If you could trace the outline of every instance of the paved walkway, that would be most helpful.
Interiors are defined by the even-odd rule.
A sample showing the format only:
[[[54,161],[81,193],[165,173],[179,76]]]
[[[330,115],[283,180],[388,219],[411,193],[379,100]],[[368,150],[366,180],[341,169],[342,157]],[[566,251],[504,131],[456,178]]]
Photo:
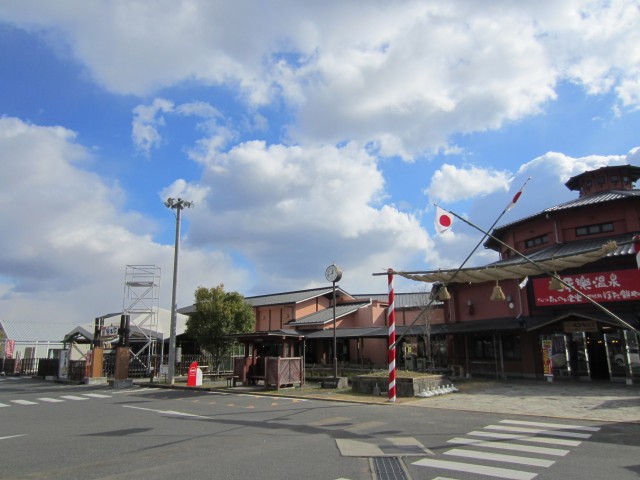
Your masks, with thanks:
[[[314,388],[270,390],[266,391],[260,387],[241,387],[226,389],[223,382],[205,383],[202,388],[257,394],[330,400],[401,406],[437,408],[456,410],[539,416],[612,422],[640,422],[640,382],[628,386],[624,383],[575,381],[518,380],[499,381],[473,379],[454,381],[459,392],[428,398],[398,398],[396,404],[389,404],[385,395],[377,396],[355,395],[349,390],[337,390]]]
[[[497,413],[542,416],[612,422],[640,422],[640,385],[636,384],[629,386],[623,383],[563,381],[548,382],[541,380],[511,380],[503,382],[491,381],[464,381],[457,384],[460,389],[457,393],[422,399],[415,399],[401,404],[411,406]]]

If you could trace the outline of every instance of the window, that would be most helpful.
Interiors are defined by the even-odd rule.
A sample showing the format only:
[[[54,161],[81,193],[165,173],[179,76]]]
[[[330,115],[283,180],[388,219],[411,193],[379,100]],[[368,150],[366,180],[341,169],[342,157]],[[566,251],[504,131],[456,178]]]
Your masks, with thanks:
[[[503,358],[506,360],[522,360],[521,337],[517,335],[512,336],[506,336],[502,337],[502,342]]]
[[[610,178],[610,182],[615,184],[616,183],[618,182],[618,176],[616,175],[611,175]]]
[[[603,185],[605,182],[605,178],[604,176],[600,176],[597,178],[597,182],[599,185]]]
[[[489,335],[479,335],[472,338],[472,354],[474,360],[493,360],[499,355],[499,341],[502,345],[502,355],[505,360],[522,360],[521,337],[518,335],[514,335],[504,336],[500,339],[496,337],[496,344],[495,346],[498,351],[494,350],[494,345],[493,336]]]
[[[576,236],[594,235],[596,234],[612,232],[614,231],[613,223],[609,222],[607,223],[597,224],[585,226],[577,227],[575,231],[576,231]]]
[[[525,243],[526,248],[531,248],[548,243],[548,235],[544,234],[536,237],[531,238],[526,240]]]

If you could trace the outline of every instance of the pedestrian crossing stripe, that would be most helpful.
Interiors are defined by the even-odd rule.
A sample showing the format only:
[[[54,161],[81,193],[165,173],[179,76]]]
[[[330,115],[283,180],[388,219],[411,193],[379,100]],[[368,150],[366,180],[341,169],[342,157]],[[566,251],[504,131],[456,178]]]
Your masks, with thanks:
[[[556,429],[567,429],[587,431],[596,432],[600,431],[600,427],[580,426],[573,425],[567,424],[559,424],[539,422],[526,421],[514,420],[502,420],[498,423],[527,426],[534,426],[543,427],[551,430]]]
[[[468,435],[484,437],[485,438],[495,438],[509,440],[519,440],[528,442],[554,445],[571,446],[577,447],[582,443],[581,441],[548,437],[538,437],[527,435],[479,431],[473,431],[468,433]]]
[[[490,425],[485,427],[486,429],[493,430],[499,430],[511,432],[515,432],[531,434],[545,434],[566,437],[586,439],[590,438],[593,435],[584,433],[561,431],[562,430],[539,429],[534,428],[514,427],[499,425]]]
[[[545,467],[549,467],[555,463],[554,461],[536,458],[532,458],[520,456],[498,454],[483,452],[473,450],[459,449],[456,448],[443,453],[449,455],[480,460],[489,460],[530,466]]]
[[[455,462],[449,461],[426,458],[412,463],[414,465],[469,473],[486,475],[511,480],[533,480],[537,475],[537,473],[503,468]]]
[[[442,455],[461,458],[461,461],[430,458],[424,458],[411,464],[418,466],[489,476],[496,478],[516,480],[531,480],[539,474],[525,467],[548,468],[555,464],[555,460],[538,457],[488,452],[487,449],[495,449],[555,457],[567,455],[570,451],[566,449],[535,445],[533,443],[568,446],[579,446],[583,441],[568,439],[570,438],[589,439],[593,434],[584,432],[597,432],[601,428],[567,424],[514,420],[500,420],[497,425],[486,425],[483,431],[471,431],[467,435],[482,438],[467,438],[457,437],[450,439],[447,443],[462,446],[444,451]],[[499,467],[482,464],[467,463],[463,460],[479,460],[483,462],[497,462],[524,466],[525,470]],[[497,441],[484,439],[497,439]]]
[[[63,402],[65,401],[57,398],[44,397],[40,397],[42,398],[37,398],[37,400],[50,403],[56,403]]]
[[[13,403],[21,405],[36,405],[39,403],[27,400],[18,399],[16,400],[10,400],[11,403]]]
[[[470,445],[479,447],[517,451],[555,456],[565,456],[571,451],[569,450],[535,446],[496,441],[486,441],[478,439],[459,438],[448,440],[448,443],[463,445]]]

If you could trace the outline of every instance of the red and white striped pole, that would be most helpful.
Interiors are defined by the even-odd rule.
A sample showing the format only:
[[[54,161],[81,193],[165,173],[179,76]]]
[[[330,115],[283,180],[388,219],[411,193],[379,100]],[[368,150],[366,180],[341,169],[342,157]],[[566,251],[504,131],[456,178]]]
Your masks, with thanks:
[[[389,341],[388,359],[389,369],[388,402],[396,402],[396,348],[395,344],[396,340],[395,329],[395,307],[394,303],[393,274],[393,270],[388,268],[388,297]]]

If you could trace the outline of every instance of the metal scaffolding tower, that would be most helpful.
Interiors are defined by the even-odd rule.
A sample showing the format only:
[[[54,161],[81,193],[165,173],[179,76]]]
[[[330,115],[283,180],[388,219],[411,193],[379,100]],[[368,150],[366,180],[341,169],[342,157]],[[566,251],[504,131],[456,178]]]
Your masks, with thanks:
[[[132,349],[133,356],[138,358],[149,369],[152,365],[153,359],[157,352],[158,310],[159,312],[160,267],[152,265],[126,265],[123,303],[123,315],[129,315],[131,335],[144,339],[144,345],[134,353]],[[148,362],[140,357],[148,354]]]

